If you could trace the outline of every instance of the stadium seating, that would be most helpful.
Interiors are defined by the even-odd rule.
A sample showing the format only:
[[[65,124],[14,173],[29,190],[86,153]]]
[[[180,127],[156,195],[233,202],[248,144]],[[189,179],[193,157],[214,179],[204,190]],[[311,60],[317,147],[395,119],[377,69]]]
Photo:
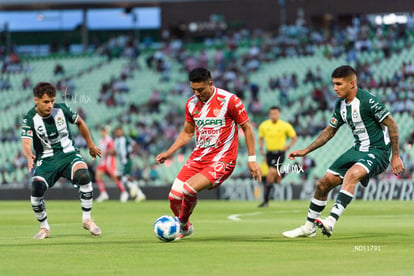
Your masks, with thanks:
[[[123,94],[127,105],[107,107],[105,103],[98,102],[99,91],[102,83],[107,82],[113,77],[117,77],[123,66],[129,63],[129,58],[120,58],[107,61],[106,57],[94,55],[90,56],[69,56],[65,58],[45,58],[28,60],[32,72],[10,75],[11,89],[0,92],[0,108],[5,111],[0,118],[0,131],[16,131],[17,139],[0,143],[0,164],[10,163],[20,150],[20,143],[18,125],[25,112],[33,106],[32,91],[20,89],[23,78],[29,75],[33,83],[40,81],[49,81],[56,82],[61,79],[70,77],[74,85],[74,95],[83,95],[89,102],[82,102],[80,97],[67,101],[74,111],[80,106],[87,112],[86,121],[96,142],[99,138],[99,130],[101,126],[107,124],[113,127],[120,125],[119,117],[126,113],[130,103],[140,106],[146,105],[154,89],[160,90],[164,101],[160,106],[159,111],[145,114],[131,114],[129,124],[124,126],[128,132],[134,129],[137,123],[143,123],[149,128],[156,122],[162,121],[171,109],[183,110],[187,96],[169,93],[178,82],[186,82],[187,76],[180,63],[168,57],[170,81],[161,81],[161,75],[145,67],[145,55],[139,57],[138,62],[141,69],[134,72],[134,77],[127,80],[130,91]],[[344,62],[345,57],[325,59],[323,46],[315,46],[315,55],[284,58],[262,64],[261,69],[248,75],[250,82],[259,83],[261,87],[259,98],[263,105],[263,110],[267,110],[271,105],[280,105],[279,91],[266,88],[270,78],[295,73],[298,77],[298,88],[290,89],[288,98],[291,103],[282,113],[282,119],[292,122],[297,114],[305,107],[317,106],[310,96],[313,88],[313,84],[303,84],[306,72],[309,68],[315,71],[318,66],[329,82],[330,71]],[[402,64],[408,60],[414,61],[414,47],[405,48],[400,40],[394,43],[403,50],[393,54],[391,59],[385,59],[382,51],[371,51],[358,54],[359,62],[375,63],[374,79],[389,77],[400,70]],[[323,175],[327,167],[339,154],[352,145],[352,136],[347,128],[343,127],[334,139],[324,147],[310,155],[316,162],[316,166],[311,173],[311,177],[319,177]],[[183,163],[174,157],[169,165],[158,165],[160,179],[146,184],[155,185],[164,185],[172,182]],[[400,127],[400,140],[404,141],[414,129],[414,121],[408,112],[392,114],[396,121],[405,127]],[[17,182],[19,186],[27,184],[28,176],[26,167],[11,171],[3,170],[3,182],[10,183]],[[233,178],[247,173],[247,154],[242,136],[238,163]],[[136,156],[134,166],[143,170],[153,164],[156,152],[164,149],[155,148],[144,156]],[[301,117],[298,126],[305,127],[310,120],[328,122],[332,110],[325,111],[319,110],[313,116],[305,115]],[[294,149],[299,149],[310,143],[316,136],[299,136]],[[66,69],[64,75],[55,76],[52,71],[58,62]],[[299,181],[299,174],[288,174],[286,181]],[[86,149],[80,149],[88,162],[92,162]],[[402,146],[414,157],[414,148],[405,146],[402,142]],[[238,48],[238,54],[248,52],[247,46]],[[387,96],[394,92],[388,87],[384,96]],[[245,105],[251,100],[250,94],[246,94]],[[252,117],[252,121],[258,124],[260,118]],[[209,56],[213,56],[215,50],[208,50]],[[410,36],[409,41],[414,42],[414,36]],[[190,152],[186,151],[183,156],[188,157]]]

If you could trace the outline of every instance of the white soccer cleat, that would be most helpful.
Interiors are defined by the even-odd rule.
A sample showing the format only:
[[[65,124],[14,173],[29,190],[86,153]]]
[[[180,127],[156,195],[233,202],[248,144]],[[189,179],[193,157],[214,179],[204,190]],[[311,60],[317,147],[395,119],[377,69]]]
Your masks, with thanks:
[[[322,219],[321,218],[315,219],[315,223],[321,230],[322,228],[322,234],[328,236],[326,237],[330,237],[332,235],[335,222],[336,222],[334,218],[330,217],[326,217],[328,218]]]
[[[100,236],[102,233],[101,229],[99,228],[91,218],[90,218],[86,220],[82,223],[82,225],[84,229],[89,231],[93,236]]]
[[[99,196],[94,200],[99,203],[99,202],[103,202],[104,201],[109,200],[109,194],[108,196],[107,192],[101,192]]]
[[[50,233],[49,229],[45,228],[41,228],[39,232],[32,238],[35,239],[45,239],[49,237]]]
[[[186,223],[188,224],[183,224],[179,218],[177,217],[175,217],[175,218],[180,225],[180,234],[174,239],[176,240],[180,240],[185,237],[188,236],[189,236],[194,232],[194,228],[192,224],[189,222]]]
[[[287,238],[300,238],[298,237],[312,238],[316,236],[316,228],[314,225],[311,227],[307,227],[304,225],[292,230],[283,232],[282,235]]]
[[[146,196],[142,193],[140,195],[139,193],[135,199],[136,203],[137,202],[145,201],[146,200]]]
[[[120,201],[124,203],[128,201],[129,195],[126,191],[125,191],[121,193],[120,197]]]
[[[137,185],[132,185],[129,190],[129,194],[131,198],[133,198],[137,197],[138,192],[138,188]]]

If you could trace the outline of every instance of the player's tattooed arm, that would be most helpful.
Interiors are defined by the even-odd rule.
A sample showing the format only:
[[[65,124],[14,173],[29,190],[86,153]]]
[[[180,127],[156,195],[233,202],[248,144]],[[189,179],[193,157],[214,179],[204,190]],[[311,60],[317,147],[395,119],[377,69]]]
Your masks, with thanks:
[[[395,156],[399,156],[399,133],[398,126],[392,117],[390,115],[386,117],[382,122],[385,126],[387,126],[390,138],[392,150],[392,155]]]
[[[338,128],[334,128],[330,126],[327,126],[320,134],[315,140],[315,141],[310,144],[306,149],[300,150],[296,150],[292,152],[289,153],[288,158],[292,160],[296,157],[299,157],[304,156],[316,149],[322,146],[334,136],[337,131]]]
[[[389,115],[381,122],[386,126],[387,126],[390,138],[392,151],[392,156],[391,163],[392,171],[395,175],[399,175],[404,169],[404,165],[401,158],[399,154],[399,135],[398,126],[394,119]]]
[[[306,153],[307,154],[313,151],[322,146],[332,138],[335,134],[337,132],[337,128],[334,128],[330,126],[327,126],[313,142],[305,149]]]

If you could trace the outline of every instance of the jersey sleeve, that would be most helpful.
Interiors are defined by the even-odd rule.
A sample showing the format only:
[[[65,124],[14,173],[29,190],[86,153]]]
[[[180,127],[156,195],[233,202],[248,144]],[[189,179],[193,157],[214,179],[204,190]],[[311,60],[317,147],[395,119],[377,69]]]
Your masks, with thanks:
[[[68,121],[73,124],[77,121],[79,116],[78,113],[73,111],[69,106],[64,103],[59,105]]]
[[[191,122],[189,123],[194,122],[194,120],[191,114],[189,109],[191,98],[187,101],[185,109],[185,121],[189,122]]]
[[[248,115],[244,106],[240,99],[235,95],[233,95],[230,99],[228,108],[228,112],[235,122],[240,125],[248,121],[249,119]]]
[[[292,125],[288,123],[285,125],[287,126],[286,133],[287,137],[292,138],[296,136],[296,133]]]
[[[338,128],[342,126],[344,123],[344,122],[340,114],[340,102],[339,100],[336,104],[335,109],[331,117],[331,119],[329,123],[330,126],[334,128]]]
[[[370,112],[373,116],[377,122],[381,123],[390,113],[386,107],[382,102],[380,102],[378,98],[374,96],[372,96],[368,101]]]
[[[34,130],[33,128],[33,124],[31,124],[29,119],[27,115],[26,115],[23,120],[22,122],[21,129],[21,138],[26,138],[33,139],[33,134]]]

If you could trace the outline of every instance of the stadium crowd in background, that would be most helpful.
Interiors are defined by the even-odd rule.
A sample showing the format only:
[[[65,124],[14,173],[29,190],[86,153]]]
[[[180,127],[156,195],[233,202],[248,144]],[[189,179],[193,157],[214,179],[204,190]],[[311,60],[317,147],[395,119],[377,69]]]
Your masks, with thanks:
[[[374,77],[375,70],[381,70],[376,65],[380,58],[375,58],[371,63],[359,58],[368,53],[377,53],[379,57],[389,58],[412,46],[407,35],[414,33],[414,23],[377,26],[364,17],[355,17],[350,25],[345,28],[336,23],[325,29],[299,23],[295,25],[283,25],[273,33],[256,30],[240,29],[205,39],[203,47],[191,51],[184,40],[168,37],[157,50],[142,53],[131,35],[114,36],[106,42],[96,47],[96,53],[107,56],[109,61],[120,56],[130,59],[119,72],[114,72],[113,78],[103,81],[97,101],[109,106],[125,106],[129,113],[143,115],[148,112],[159,112],[159,105],[165,103],[165,95],[187,95],[191,94],[185,82],[177,82],[168,92],[154,85],[150,101],[144,105],[136,105],[125,101],[124,93],[133,93],[133,87],[129,87],[128,80],[139,77],[139,70],[151,70],[160,77],[161,82],[170,82],[171,64],[181,64],[183,73],[199,66],[215,68],[212,72],[216,85],[234,92],[241,99],[251,99],[245,103],[253,122],[261,121],[267,114],[263,109],[262,96],[267,93],[277,93],[284,109],[288,109],[295,103],[290,99],[293,89],[304,84],[312,84],[312,89],[308,91],[313,100],[318,103],[317,107],[307,105],[303,98],[299,99],[302,109],[294,115],[292,122],[299,136],[313,136],[325,126],[326,122],[311,119],[316,110],[330,110],[335,97],[330,86],[329,76],[323,74],[321,68],[308,68],[305,77],[291,72],[278,72],[264,83],[255,83],[251,78],[251,73],[260,73],[264,64],[277,62],[282,59],[315,55],[316,49],[322,47],[324,56],[329,59],[343,59],[343,63],[350,63],[355,65],[360,86],[373,92],[395,113],[407,112],[413,115],[414,93],[414,60],[408,60],[395,72],[390,72],[386,78],[378,79]],[[140,145],[140,154],[153,154],[165,147],[166,139],[173,140],[177,135],[182,123],[179,119],[182,107],[172,108],[165,114],[162,121],[149,125],[143,121],[131,127],[131,135]],[[10,74],[25,74],[26,78],[21,85],[26,89],[30,89],[32,68],[29,63],[20,60],[18,53],[1,50],[0,57],[2,72],[0,80],[0,90],[12,88],[9,78]],[[74,76],[65,75],[65,69],[62,65],[56,85],[61,92],[75,93]],[[18,137],[13,128],[0,131],[0,141],[17,141]],[[138,176],[143,171],[147,171],[154,165],[149,163],[143,168],[136,168]],[[113,118],[127,124],[130,121],[127,114],[120,118]],[[298,122],[304,118],[308,120],[303,128]],[[141,64],[136,59],[142,55],[146,65]],[[146,39],[145,48],[156,44]],[[215,49],[207,53],[204,49]],[[190,145],[182,151],[190,150]],[[92,66],[85,71],[93,70]],[[393,93],[387,93],[390,88]]]

